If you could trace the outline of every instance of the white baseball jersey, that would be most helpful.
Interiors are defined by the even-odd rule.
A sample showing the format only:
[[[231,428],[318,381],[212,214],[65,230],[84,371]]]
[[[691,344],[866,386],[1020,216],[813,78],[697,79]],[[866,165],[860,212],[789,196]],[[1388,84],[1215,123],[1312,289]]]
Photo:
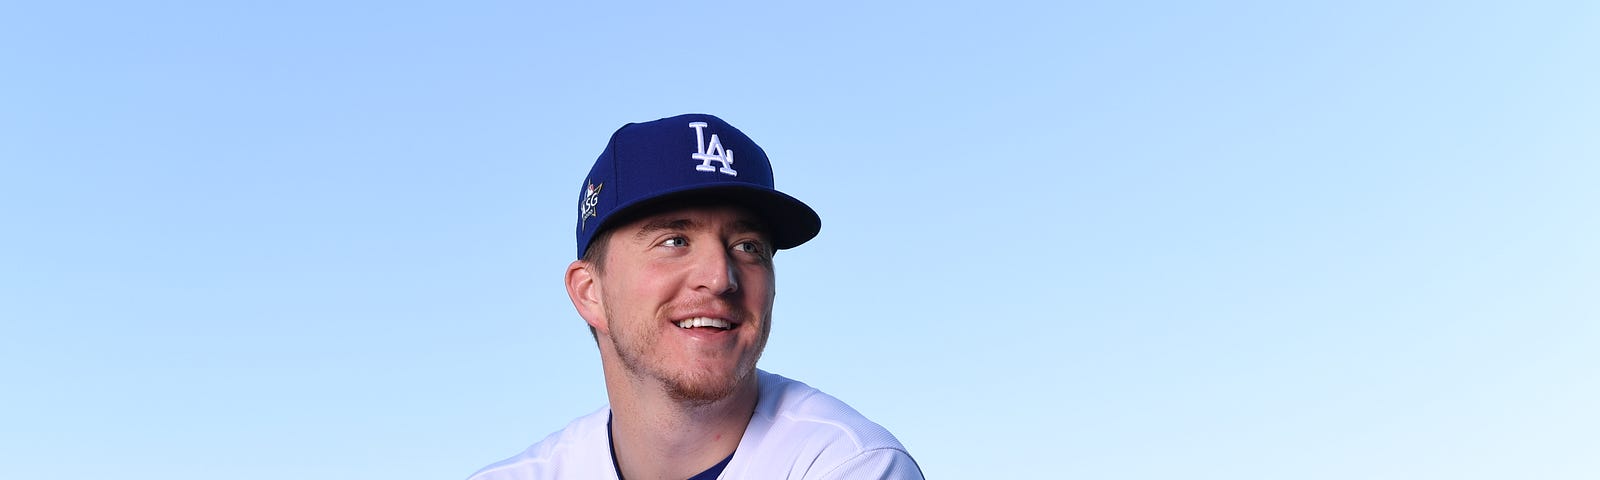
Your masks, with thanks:
[[[920,469],[904,447],[886,429],[867,419],[843,402],[800,382],[758,370],[759,398],[751,420],[731,460],[718,479],[790,480],[809,479],[843,480],[850,479],[922,480]],[[471,480],[617,479],[611,456],[608,430],[609,408],[604,408],[580,418],[515,456],[489,466],[472,475]]]

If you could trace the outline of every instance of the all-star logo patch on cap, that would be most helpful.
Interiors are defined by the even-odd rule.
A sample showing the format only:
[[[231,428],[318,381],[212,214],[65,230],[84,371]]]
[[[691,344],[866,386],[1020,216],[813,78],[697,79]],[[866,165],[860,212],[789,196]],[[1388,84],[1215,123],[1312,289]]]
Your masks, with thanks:
[[[761,216],[777,249],[792,248],[814,238],[820,230],[820,216],[806,204],[775,189],[770,162],[762,149],[742,132],[715,116],[703,114],[687,114],[648,122],[626,124],[615,132],[580,187],[576,236],[578,258],[582,257],[597,233],[626,218],[627,214],[677,201],[715,200],[746,207]]]

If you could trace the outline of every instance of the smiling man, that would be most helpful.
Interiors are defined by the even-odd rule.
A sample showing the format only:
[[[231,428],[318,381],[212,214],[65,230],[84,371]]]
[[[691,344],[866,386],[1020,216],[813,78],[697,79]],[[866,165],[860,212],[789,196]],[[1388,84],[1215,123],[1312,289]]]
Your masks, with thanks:
[[[915,461],[892,435],[839,400],[806,385],[756,368],[771,329],[775,291],[774,253],[810,241],[820,230],[820,217],[804,203],[775,189],[770,164],[762,149],[736,128],[711,115],[691,114],[624,126],[615,132],[580,188],[577,228],[577,257],[565,272],[566,289],[579,315],[588,323],[600,352],[610,406],[576,420],[518,455],[480,470],[469,480],[580,479],[922,479]]]

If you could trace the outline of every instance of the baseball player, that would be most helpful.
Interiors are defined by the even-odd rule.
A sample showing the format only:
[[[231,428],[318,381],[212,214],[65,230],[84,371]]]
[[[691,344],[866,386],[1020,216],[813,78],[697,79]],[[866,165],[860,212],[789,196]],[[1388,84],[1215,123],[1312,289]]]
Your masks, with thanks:
[[[580,187],[576,224],[577,256],[564,273],[567,292],[579,315],[587,322],[599,348],[610,406],[577,419],[517,455],[482,469],[469,480],[584,479],[922,479],[918,465],[894,436],[841,401],[800,382],[755,368],[771,329],[775,292],[774,253],[810,241],[820,230],[820,217],[806,204],[774,189],[772,169],[763,150],[741,132],[714,115],[692,114],[621,126],[613,135]]]

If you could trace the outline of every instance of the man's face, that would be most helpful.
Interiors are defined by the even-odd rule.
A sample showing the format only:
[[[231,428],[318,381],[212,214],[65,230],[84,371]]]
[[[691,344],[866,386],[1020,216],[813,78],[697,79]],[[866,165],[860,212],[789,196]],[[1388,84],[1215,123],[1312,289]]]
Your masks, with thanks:
[[[729,396],[739,384],[751,377],[767,340],[775,292],[771,245],[755,216],[743,209],[729,206],[686,207],[654,214],[618,227],[610,237],[602,267],[596,277],[611,342],[629,376],[658,380],[676,400],[707,403]]]

